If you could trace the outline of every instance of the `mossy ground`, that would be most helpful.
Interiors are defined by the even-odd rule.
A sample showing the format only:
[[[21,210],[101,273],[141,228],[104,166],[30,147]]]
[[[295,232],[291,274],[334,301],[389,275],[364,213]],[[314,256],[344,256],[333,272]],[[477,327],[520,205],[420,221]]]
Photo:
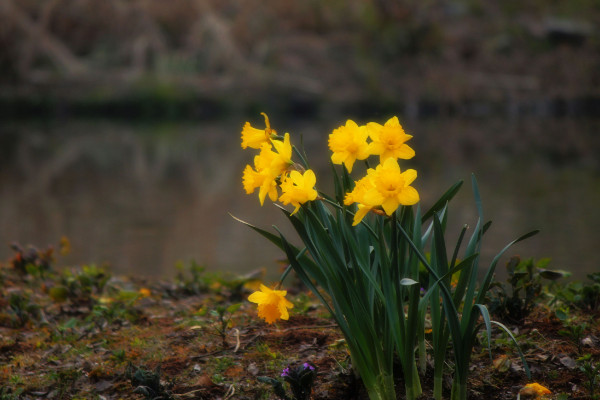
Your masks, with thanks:
[[[256,316],[255,306],[245,300],[252,282],[201,277],[198,273],[191,278],[154,282],[111,277],[101,269],[71,270],[67,272],[47,272],[42,276],[21,271],[8,262],[0,271],[0,399],[140,399],[147,398],[200,399],[275,399],[271,387],[257,380],[258,376],[278,377],[286,366],[312,362],[318,370],[313,399],[367,399],[361,384],[352,374],[350,359],[341,334],[334,322],[317,300],[298,286],[290,288],[290,298],[296,305],[289,320],[268,326]],[[528,381],[517,352],[503,333],[493,332],[491,361],[483,336],[473,355],[469,385],[470,399],[515,399],[520,389],[529,382],[538,382],[552,390],[551,398],[589,398],[585,375],[575,360],[584,352],[599,363],[598,335],[600,328],[598,314],[572,314],[571,318],[588,324],[578,341],[558,333],[564,326],[550,307],[539,303],[522,324],[509,326],[517,337],[531,369],[532,379]],[[138,375],[158,377],[155,398],[145,393]],[[423,399],[431,398],[432,378],[430,369],[422,379]],[[95,286],[94,279],[105,282]],[[240,307],[226,308],[240,302]],[[64,277],[76,277],[70,281]]]

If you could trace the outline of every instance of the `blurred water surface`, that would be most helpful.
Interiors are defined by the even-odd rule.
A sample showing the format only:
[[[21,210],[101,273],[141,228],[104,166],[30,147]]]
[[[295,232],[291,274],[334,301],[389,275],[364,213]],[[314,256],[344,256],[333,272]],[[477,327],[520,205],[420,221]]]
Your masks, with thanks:
[[[194,260],[211,270],[243,273],[265,266],[272,280],[278,275],[282,253],[270,243],[235,220],[228,213],[268,229],[274,223],[286,233],[292,232],[280,213],[268,200],[261,208],[256,195],[246,196],[240,183],[244,165],[252,162],[254,151],[240,149],[240,131],[246,117],[234,116],[222,121],[136,124],[107,120],[69,120],[0,123],[0,259],[7,260],[11,254],[8,244],[14,241],[43,247],[57,243],[63,235],[71,240],[72,254],[58,259],[58,265],[108,264],[114,273],[156,277],[173,276],[176,262]],[[482,251],[487,261],[509,241],[532,229],[541,229],[541,234],[517,245],[510,254],[539,258],[552,257],[551,267],[570,270],[576,278],[583,279],[586,273],[600,270],[599,240],[600,212],[600,140],[598,120],[544,119],[459,119],[401,120],[407,132],[414,136],[411,143],[418,156],[401,165],[417,169],[420,175],[414,185],[420,192],[424,207],[431,205],[450,185],[463,178],[466,184],[451,205],[449,235],[456,235],[464,223],[475,226],[475,211],[470,184],[471,172],[477,176],[483,200],[485,219],[494,221]],[[293,143],[300,144],[301,137],[321,189],[330,190],[327,138],[332,129],[346,122],[344,116],[325,120],[295,120],[272,117],[272,126],[281,133],[290,131]],[[263,126],[259,115],[251,123]],[[387,116],[371,119],[384,124]]]

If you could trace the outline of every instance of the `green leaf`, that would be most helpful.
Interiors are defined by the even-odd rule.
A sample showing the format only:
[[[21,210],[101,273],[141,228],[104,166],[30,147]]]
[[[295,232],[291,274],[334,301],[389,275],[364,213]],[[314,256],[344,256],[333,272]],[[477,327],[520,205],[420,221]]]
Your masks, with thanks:
[[[422,222],[424,222],[433,216],[434,212],[438,212],[458,193],[463,183],[462,179],[456,183],[446,191],[432,207],[424,214],[422,218]]]
[[[400,280],[400,285],[405,286],[411,286],[417,284],[419,284],[420,283],[412,279],[408,278],[404,278]]]
[[[547,270],[541,269],[539,272],[540,276],[546,279],[551,280],[557,280],[566,276],[567,276],[565,272],[566,271],[554,270]]]

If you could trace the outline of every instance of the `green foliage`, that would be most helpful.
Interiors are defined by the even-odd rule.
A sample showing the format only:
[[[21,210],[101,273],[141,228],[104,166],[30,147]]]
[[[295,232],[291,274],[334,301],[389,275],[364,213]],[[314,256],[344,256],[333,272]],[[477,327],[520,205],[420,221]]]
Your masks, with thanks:
[[[83,265],[81,269],[71,270],[65,269],[57,280],[57,284],[48,290],[50,297],[55,301],[61,303],[68,300],[74,305],[86,305],[91,308],[96,302],[96,297],[102,294],[111,275],[103,268],[93,265]]]
[[[257,378],[258,381],[269,384],[272,386],[274,392],[280,399],[287,400],[307,400],[310,398],[315,378],[317,374],[315,366],[309,363],[304,363],[303,365],[295,367],[288,366],[283,370],[281,375],[286,383],[288,383],[290,389],[293,397],[289,397],[286,392],[281,381],[273,378],[262,376]]]
[[[402,366],[407,399],[414,399],[422,393],[416,363],[415,348],[424,349],[418,353],[423,362],[426,357],[424,342],[424,321],[428,307],[431,313],[436,381],[436,398],[441,398],[441,375],[444,368],[447,346],[450,340],[455,353],[453,399],[465,399],[470,358],[481,324],[478,318],[483,317],[487,335],[491,336],[491,324],[499,326],[515,341],[508,329],[498,322],[491,321],[485,303],[496,265],[501,255],[512,245],[536,233],[526,234],[506,246],[493,260],[481,285],[477,286],[478,253],[483,235],[490,225],[481,223],[481,203],[475,179],[473,185],[480,218],[460,261],[458,256],[466,231],[465,227],[449,259],[444,236],[447,218],[447,203],[458,191],[460,183],[450,188],[430,210],[421,216],[420,208],[401,207],[390,218],[366,217],[358,226],[352,227],[353,215],[357,208],[341,206],[344,194],[352,189],[352,182],[344,169],[344,175],[335,177],[337,200],[325,198],[331,209],[322,202],[308,202],[294,215],[284,211],[306,248],[295,247],[283,235],[277,236],[254,226],[247,224],[285,251],[291,267],[331,313],[343,333],[352,357],[353,367],[360,375],[372,399],[386,399],[395,397],[393,373],[397,355]],[[425,267],[430,284],[418,284],[423,275],[419,267]],[[428,286],[426,294],[421,297],[420,286]],[[452,276],[457,276],[456,287],[451,284]],[[430,247],[430,258],[426,257],[426,247]],[[429,223],[422,231],[422,224],[431,219]]]
[[[579,281],[571,282],[563,287],[558,288],[555,301],[559,301],[566,304],[580,309],[586,312],[595,312],[600,310],[600,272],[596,272],[588,275],[587,276],[591,282],[587,283],[577,282]]]
[[[587,379],[587,386],[591,399],[596,399],[600,398],[600,396],[596,394],[596,388],[600,382],[600,363],[594,363],[590,354],[586,354],[577,360],[579,365],[580,370],[582,371]]]
[[[567,321],[563,321],[565,327],[557,332],[563,336],[570,338],[577,347],[579,355],[582,353],[582,345],[581,341],[583,337],[584,333],[587,328],[587,323],[584,322],[579,324],[569,319],[565,320]]]
[[[133,392],[134,393],[143,395],[146,400],[170,400],[174,399],[172,392],[161,383],[161,376],[160,365],[153,371],[149,371],[141,367],[134,367],[133,364],[129,363],[125,371],[126,378],[130,380],[131,385],[135,388]]]
[[[445,358],[446,347],[449,339],[453,349],[454,361],[454,376],[451,395],[451,399],[467,399],[467,382],[472,351],[481,328],[485,326],[488,343],[490,343],[492,325],[498,326],[506,332],[516,345],[516,340],[508,329],[500,323],[490,319],[486,298],[493,278],[496,266],[501,256],[513,245],[537,233],[537,231],[530,232],[509,243],[495,256],[486,270],[482,282],[478,284],[477,275],[480,270],[479,253],[483,236],[489,228],[490,222],[484,224],[482,207],[477,182],[473,176],[472,183],[479,219],[471,237],[466,244],[461,262],[458,256],[468,227],[464,226],[449,259],[444,236],[447,218],[447,207],[433,214],[433,226],[426,231],[424,238],[431,234],[431,256],[429,262],[422,251],[417,251],[420,260],[429,272],[431,285],[422,300],[430,298],[430,307],[434,353],[434,398],[441,399],[442,370]],[[529,371],[523,355],[517,347],[525,366],[526,371],[529,377]],[[451,284],[453,277],[456,277],[455,285]],[[421,314],[425,314],[423,304]],[[409,240],[411,247],[416,245]],[[442,297],[441,306],[439,301]]]
[[[124,349],[118,349],[113,351],[112,352],[112,358],[116,361],[120,363],[124,362],[126,359],[126,353]]]
[[[227,306],[221,305],[217,305],[214,309],[210,310],[210,314],[217,319],[216,325],[214,323],[214,328],[217,333],[222,339],[222,344],[223,348],[228,348],[229,346],[226,339],[231,325],[231,319],[234,313],[241,307],[241,303],[235,303]]]
[[[57,398],[62,399],[67,398],[73,386],[82,374],[81,370],[75,369],[66,369],[64,370],[60,370],[56,372],[52,372],[50,375],[53,382],[53,386],[57,392]]]
[[[54,250],[52,246],[44,250],[40,250],[30,245],[26,250],[17,243],[13,243],[10,247],[15,253],[10,262],[13,268],[23,275],[30,275],[34,277],[38,277],[43,278],[44,274],[52,269],[52,264],[54,261]]]
[[[14,392],[11,388],[7,387],[0,387],[0,400],[17,400],[21,399],[21,396],[25,389],[21,388],[15,389]]]
[[[30,296],[25,293],[12,293],[9,298],[8,303],[8,311],[11,318],[11,322],[14,327],[23,327],[30,321],[34,321],[38,319],[40,314],[40,307],[35,303],[30,300]]]
[[[543,279],[555,281],[568,275],[566,272],[546,269],[551,259],[541,259],[536,264],[532,258],[521,260],[518,256],[514,256],[506,263],[506,270],[508,277],[506,283],[496,282],[492,283],[489,295],[490,299],[489,309],[492,314],[497,316],[501,319],[514,323],[521,323],[531,312],[540,299],[543,294]]]
[[[196,261],[192,260],[187,267],[183,262],[179,262],[175,265],[178,271],[175,280],[180,291],[187,295],[194,295],[204,293],[208,290],[211,282],[206,276],[205,273],[206,268],[198,264]]]
[[[97,328],[102,328],[106,324],[111,325],[116,323],[121,325],[124,320],[133,322],[137,321],[142,316],[142,312],[137,309],[133,306],[133,301],[127,302],[117,300],[106,304],[95,304],[92,309],[85,322],[93,323]]]

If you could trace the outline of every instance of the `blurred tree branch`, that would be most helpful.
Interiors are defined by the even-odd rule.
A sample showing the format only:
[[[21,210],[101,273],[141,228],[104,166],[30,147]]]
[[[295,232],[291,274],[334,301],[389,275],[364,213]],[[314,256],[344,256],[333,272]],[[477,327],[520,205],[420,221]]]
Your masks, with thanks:
[[[33,20],[23,11],[10,0],[3,0],[0,3],[0,12],[4,14],[22,31],[29,37],[28,43],[31,49],[28,56],[29,60],[24,62],[22,67],[29,68],[33,56],[36,51],[41,51],[60,69],[68,74],[75,75],[86,73],[88,70],[87,66],[81,61],[60,41],[47,31],[46,26],[50,15],[55,5],[56,1],[49,1],[44,8],[42,15],[37,22]]]

